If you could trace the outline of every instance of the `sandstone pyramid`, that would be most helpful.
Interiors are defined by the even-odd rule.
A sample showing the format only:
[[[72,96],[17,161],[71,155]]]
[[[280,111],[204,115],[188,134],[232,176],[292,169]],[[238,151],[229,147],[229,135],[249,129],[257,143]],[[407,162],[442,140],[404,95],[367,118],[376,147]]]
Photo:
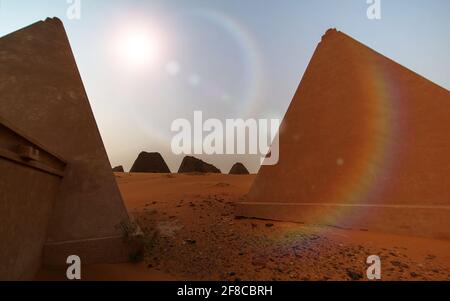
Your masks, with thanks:
[[[0,172],[0,187],[7,183],[18,186],[14,193],[2,190],[0,207],[10,206],[8,210],[0,210],[0,220],[7,231],[0,231],[2,245],[0,256],[5,250],[9,255],[0,257],[0,280],[30,279],[42,264],[66,266],[67,256],[75,254],[81,257],[83,264],[102,262],[127,261],[129,255],[123,240],[123,234],[117,226],[121,223],[129,223],[129,217],[112,173],[110,164],[99,132],[62,22],[55,18],[45,20],[0,38],[0,119],[11,125],[4,130],[10,136],[0,135],[1,160],[8,157],[9,162],[15,162],[8,173]],[[21,143],[19,148],[6,141],[15,134],[11,141]],[[31,213],[28,208],[38,208]],[[53,181],[54,177],[59,177],[58,182]],[[41,201],[38,207],[34,204]]]
[[[138,156],[133,165],[130,172],[135,173],[171,173],[166,163],[160,153],[152,152],[154,153],[141,152]]]
[[[190,156],[186,156],[183,160],[179,168],[178,173],[190,173],[194,172],[205,173],[222,173],[219,169],[214,166],[194,157]]]
[[[242,163],[238,162],[239,163],[235,163],[230,170],[229,174],[240,175],[250,174],[249,173],[249,172],[245,166]]]
[[[450,238],[450,98],[450,92],[391,60],[335,29],[330,29],[322,38],[311,60],[281,125],[282,130],[279,134],[280,160],[276,166],[262,166],[248,195],[248,201],[237,206],[237,215],[329,225],[430,237]]]
[[[122,165],[118,166],[117,166],[112,169],[113,172],[122,172],[123,174],[124,170],[124,169]]]

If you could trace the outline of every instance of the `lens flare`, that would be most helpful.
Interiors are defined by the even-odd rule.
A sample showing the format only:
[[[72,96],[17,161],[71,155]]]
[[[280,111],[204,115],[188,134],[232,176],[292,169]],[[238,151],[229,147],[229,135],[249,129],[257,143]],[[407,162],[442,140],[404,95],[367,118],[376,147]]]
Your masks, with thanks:
[[[127,66],[135,68],[145,68],[156,62],[161,52],[161,42],[157,34],[153,32],[148,28],[142,25],[140,26],[130,26],[124,30],[119,36],[116,42],[117,44],[116,51],[117,49],[117,56],[121,63]]]

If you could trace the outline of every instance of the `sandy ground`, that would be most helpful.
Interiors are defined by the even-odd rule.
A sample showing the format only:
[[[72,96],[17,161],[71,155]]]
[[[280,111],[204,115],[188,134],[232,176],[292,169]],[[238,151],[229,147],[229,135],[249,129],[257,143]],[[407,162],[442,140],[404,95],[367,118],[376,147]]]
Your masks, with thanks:
[[[173,175],[116,173],[116,178],[126,204],[150,242],[144,260],[138,263],[92,265],[83,267],[82,273],[85,280],[295,280],[366,280],[366,260],[369,255],[381,256],[382,280],[450,280],[450,241],[393,235],[364,231],[358,231],[293,223],[268,221],[253,219],[238,219],[233,215],[235,202],[243,200],[254,179],[255,175],[237,176],[214,174]],[[65,279],[65,270],[42,270],[37,277],[38,280]]]

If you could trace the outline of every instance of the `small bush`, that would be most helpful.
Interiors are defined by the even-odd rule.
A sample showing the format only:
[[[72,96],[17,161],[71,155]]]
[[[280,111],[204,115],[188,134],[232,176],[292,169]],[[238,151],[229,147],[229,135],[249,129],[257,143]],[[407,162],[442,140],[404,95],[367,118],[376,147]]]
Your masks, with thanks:
[[[131,262],[139,262],[143,260],[146,253],[150,252],[153,247],[154,242],[156,238],[156,231],[151,233],[146,233],[138,232],[139,226],[134,222],[126,221],[122,221],[117,227],[122,233],[123,239],[126,244],[130,246],[131,252],[130,250],[129,258]]]

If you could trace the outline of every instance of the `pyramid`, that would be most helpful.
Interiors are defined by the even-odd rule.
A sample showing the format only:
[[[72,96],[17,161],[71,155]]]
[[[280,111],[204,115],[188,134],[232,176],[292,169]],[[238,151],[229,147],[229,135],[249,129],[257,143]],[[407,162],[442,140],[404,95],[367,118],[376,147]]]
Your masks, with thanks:
[[[53,201],[54,187],[47,184],[43,174],[26,173],[31,177],[37,177],[23,188],[24,192],[17,204],[33,203],[41,194],[48,197],[44,200],[52,212],[48,213],[38,210],[28,216],[23,208],[24,216],[17,216],[8,227],[17,228],[19,223],[28,229],[23,231],[23,237],[19,232],[11,243],[2,239],[2,244],[20,250],[31,250],[18,259],[1,258],[0,263],[17,260],[6,273],[10,279],[31,278],[41,264],[52,266],[66,266],[67,255],[79,255],[83,264],[103,262],[115,262],[128,260],[128,252],[123,241],[123,234],[117,225],[129,222],[129,217],[112,173],[110,164],[99,132],[62,22],[56,18],[44,20],[0,38],[0,119],[5,120],[12,125],[20,137],[29,137],[47,153],[57,155],[66,165]],[[24,146],[25,157],[18,157],[18,164],[9,166],[10,172],[1,174],[0,182],[28,183],[26,179],[22,179],[16,170],[28,165],[35,171],[36,164],[49,164],[46,158],[39,159],[39,151],[31,146]],[[8,194],[2,194],[2,202],[18,196],[12,192]],[[35,235],[29,235],[35,227],[42,227],[42,231]],[[21,245],[16,246],[16,241],[22,241]],[[0,136],[0,144],[3,140],[4,136]],[[31,266],[28,262],[35,262]]]
[[[240,175],[250,174],[249,173],[249,172],[245,166],[242,163],[238,162],[239,163],[235,163],[230,170],[229,174]]]
[[[114,172],[122,172],[123,174],[124,170],[124,169],[122,165],[120,165],[115,167],[111,170]]]
[[[178,173],[196,173],[194,172],[203,173],[221,173],[221,171],[213,165],[191,156],[185,156],[179,168]]]
[[[132,173],[170,173],[170,170],[167,165],[160,153],[155,153],[141,152],[138,156],[133,165],[130,171]]]
[[[285,116],[279,131],[279,164],[272,166],[262,166],[248,195],[247,201],[238,205],[236,215],[316,224],[438,238],[450,238],[450,118],[450,92],[371,49],[343,33],[331,28],[326,33],[317,47]]]

